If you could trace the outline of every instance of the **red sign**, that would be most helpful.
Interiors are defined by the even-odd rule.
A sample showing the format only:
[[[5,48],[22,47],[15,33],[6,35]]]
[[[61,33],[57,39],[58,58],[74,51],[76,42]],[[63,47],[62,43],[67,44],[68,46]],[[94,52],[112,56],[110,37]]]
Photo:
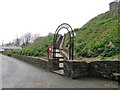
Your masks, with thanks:
[[[49,46],[49,53],[52,54],[52,46]]]
[[[52,54],[53,51],[52,48],[53,50],[52,46],[48,46],[48,51],[49,49],[48,54],[49,52],[48,56],[49,54],[49,59],[52,59],[53,52]]]

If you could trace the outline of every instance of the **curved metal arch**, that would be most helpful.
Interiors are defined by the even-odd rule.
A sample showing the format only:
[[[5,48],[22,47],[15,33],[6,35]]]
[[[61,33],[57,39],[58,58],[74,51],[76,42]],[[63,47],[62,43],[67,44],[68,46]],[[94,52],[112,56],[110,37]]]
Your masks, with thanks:
[[[70,44],[70,47],[69,47],[69,59],[72,59],[73,60],[73,47],[72,46],[74,46],[73,44],[75,44],[73,43],[75,41],[73,40],[74,38],[73,37],[74,37],[74,31],[72,29],[72,27],[69,24],[66,23],[62,23],[61,25],[58,26],[58,28],[56,30],[54,35],[54,44],[53,44],[53,50],[55,52],[56,51],[56,40],[57,40],[57,36],[58,36],[58,34],[61,29],[65,28],[68,32],[69,33],[69,37],[70,37],[69,44]],[[53,53],[53,58],[55,57],[55,53]],[[70,28],[70,30],[69,29]],[[71,43],[71,42],[73,42]],[[71,31],[70,30],[71,30]],[[71,35],[72,35],[72,36]],[[71,56],[72,55],[72,56]]]
[[[56,38],[55,34],[56,36],[58,34],[60,30],[64,28],[68,30],[68,33],[69,31],[70,33],[70,38],[72,34],[73,38],[74,37],[74,33],[72,33],[73,31],[72,27],[68,24],[66,23],[61,23],[63,24],[59,25],[55,32],[54,38]],[[68,29],[69,27],[71,31],[70,31]],[[68,28],[64,27],[67,26],[68,26]],[[66,26],[63,27],[64,24]],[[60,27],[61,27],[61,28],[60,29]]]
[[[71,36],[71,32],[67,29],[69,28],[64,27],[60,28],[56,33],[55,36],[54,47],[56,47],[56,42],[58,35],[59,31],[64,28],[68,31],[69,35],[70,36]],[[70,61],[71,57],[71,51],[72,53],[71,48],[71,41],[72,41],[70,37],[69,44],[70,44],[69,49],[69,58],[68,58]],[[55,52],[54,55],[55,57]],[[54,49],[54,51],[55,51],[55,50]]]
[[[56,35],[57,29],[58,31],[60,27],[64,25],[68,26],[68,28],[69,26],[72,31],[72,28],[69,24],[65,23],[61,23],[63,24],[59,25],[55,32]],[[65,26],[65,28],[66,28],[66,27]]]

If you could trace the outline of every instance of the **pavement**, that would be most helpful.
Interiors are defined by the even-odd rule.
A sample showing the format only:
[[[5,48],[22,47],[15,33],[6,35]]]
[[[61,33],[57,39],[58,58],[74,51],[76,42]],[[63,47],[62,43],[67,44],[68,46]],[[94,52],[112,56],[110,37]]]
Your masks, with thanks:
[[[3,88],[118,88],[118,82],[104,79],[92,78],[86,77],[88,78],[75,79],[71,79],[54,73],[50,72],[48,72],[35,66],[24,62],[11,57],[5,56],[0,54],[0,82],[2,82],[1,86],[0,87]]]

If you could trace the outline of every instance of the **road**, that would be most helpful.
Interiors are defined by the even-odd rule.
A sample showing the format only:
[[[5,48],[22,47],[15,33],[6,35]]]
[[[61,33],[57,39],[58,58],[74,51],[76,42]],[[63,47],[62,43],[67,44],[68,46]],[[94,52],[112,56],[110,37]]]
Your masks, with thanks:
[[[106,80],[102,79],[85,78],[74,80],[76,79],[70,79],[66,77],[62,76],[59,75],[51,72],[48,72],[44,70],[32,65],[16,59],[6,56],[0,54],[0,68],[2,68],[2,70],[0,70],[0,74],[2,74],[2,79],[0,76],[0,81],[2,81],[2,88],[111,88],[116,88],[118,87],[118,83],[115,81]]]

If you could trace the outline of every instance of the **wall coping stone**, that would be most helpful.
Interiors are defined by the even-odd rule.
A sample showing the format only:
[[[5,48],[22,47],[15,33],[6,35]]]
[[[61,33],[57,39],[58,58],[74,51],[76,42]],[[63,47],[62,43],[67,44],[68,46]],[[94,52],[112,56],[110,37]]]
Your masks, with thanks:
[[[19,56],[27,57],[40,60],[46,61],[49,62],[47,61],[49,60],[38,57],[28,56],[23,55],[13,54]]]
[[[86,61],[75,60],[64,60],[67,62],[84,62]],[[88,62],[86,62],[86,63],[87,63]]]

